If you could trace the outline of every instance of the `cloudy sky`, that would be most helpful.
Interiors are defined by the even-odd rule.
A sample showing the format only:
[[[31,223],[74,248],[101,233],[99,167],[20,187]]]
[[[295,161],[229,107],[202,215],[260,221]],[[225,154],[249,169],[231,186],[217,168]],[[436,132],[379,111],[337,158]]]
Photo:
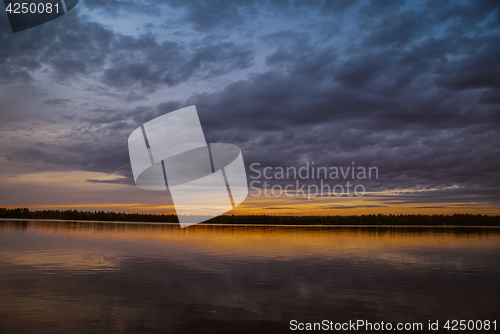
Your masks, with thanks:
[[[429,213],[500,213],[500,5],[495,1],[278,1],[81,0],[76,8],[56,20],[13,35],[6,13],[0,15],[0,206],[145,212],[174,212],[168,194],[141,190],[133,185],[126,138],[135,128],[159,115],[195,104],[208,142],[228,142],[241,146],[249,178],[256,175],[249,166],[257,162],[263,167],[301,167],[313,162],[318,166],[377,166],[379,179],[352,181],[366,187],[365,197],[318,196],[308,200],[302,197],[250,197],[232,213],[301,214]],[[329,184],[345,184],[345,180],[328,180]],[[287,181],[279,180],[273,183],[285,185]]]

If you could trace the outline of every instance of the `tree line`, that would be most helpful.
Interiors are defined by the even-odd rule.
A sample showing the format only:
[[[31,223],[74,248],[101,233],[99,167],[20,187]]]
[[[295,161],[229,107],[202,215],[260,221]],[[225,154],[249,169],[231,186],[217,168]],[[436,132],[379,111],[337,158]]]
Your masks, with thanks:
[[[424,226],[428,225],[457,226],[500,226],[500,216],[491,216],[478,214],[428,215],[409,214],[405,215],[379,215],[321,216],[291,216],[259,215],[222,215],[205,222],[209,224],[231,224],[268,225],[403,225]],[[150,214],[115,212],[99,211],[57,210],[42,210],[32,211],[27,208],[0,208],[0,218],[27,219],[66,220],[107,221],[140,222],[159,222],[178,223],[177,214]]]

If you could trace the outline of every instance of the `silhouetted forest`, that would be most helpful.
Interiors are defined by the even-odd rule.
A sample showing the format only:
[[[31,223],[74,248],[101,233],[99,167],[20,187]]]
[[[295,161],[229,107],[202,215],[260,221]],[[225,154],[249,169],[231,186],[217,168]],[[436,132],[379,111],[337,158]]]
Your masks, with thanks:
[[[204,223],[213,224],[242,224],[261,225],[265,224],[276,225],[408,225],[479,226],[500,226],[500,216],[477,215],[467,214],[441,215],[380,215],[373,215],[329,216],[283,216],[261,215],[223,215],[212,219]],[[148,214],[107,212],[103,211],[51,210],[32,211],[26,208],[18,208],[14,209],[0,208],[0,218],[64,220],[122,221],[127,222],[161,222],[178,223],[177,216],[173,214]]]

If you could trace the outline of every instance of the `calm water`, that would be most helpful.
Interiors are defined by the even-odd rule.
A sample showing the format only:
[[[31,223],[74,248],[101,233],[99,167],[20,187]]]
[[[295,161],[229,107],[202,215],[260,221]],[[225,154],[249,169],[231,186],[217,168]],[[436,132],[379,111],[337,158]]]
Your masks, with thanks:
[[[247,227],[197,226],[181,229],[174,225],[56,222],[22,222],[0,221],[0,333],[270,333],[290,333],[289,321],[312,322],[326,319],[338,322],[360,319],[389,322],[421,322],[427,324],[428,320],[481,319],[500,320],[500,229],[436,229],[281,227]]]

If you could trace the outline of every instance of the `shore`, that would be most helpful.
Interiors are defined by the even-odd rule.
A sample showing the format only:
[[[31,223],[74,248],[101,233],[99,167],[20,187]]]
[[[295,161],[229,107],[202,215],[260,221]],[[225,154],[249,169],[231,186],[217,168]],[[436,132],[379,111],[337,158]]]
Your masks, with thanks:
[[[239,226],[243,227],[256,226],[283,227],[342,227],[365,228],[367,227],[372,228],[496,228],[494,229],[500,228],[500,226],[491,226],[483,225],[485,226],[465,225],[351,225],[347,224],[341,225],[335,225],[331,224],[329,225],[311,224],[307,225],[291,224],[287,225],[279,224],[228,224],[206,223],[199,223],[192,226]],[[24,221],[28,222],[65,222],[88,223],[104,223],[127,224],[142,224],[165,225],[179,225],[179,222],[146,222],[124,221],[110,221],[88,220],[74,220],[52,219],[34,219],[12,218],[0,218],[0,221],[13,221],[20,222]]]

